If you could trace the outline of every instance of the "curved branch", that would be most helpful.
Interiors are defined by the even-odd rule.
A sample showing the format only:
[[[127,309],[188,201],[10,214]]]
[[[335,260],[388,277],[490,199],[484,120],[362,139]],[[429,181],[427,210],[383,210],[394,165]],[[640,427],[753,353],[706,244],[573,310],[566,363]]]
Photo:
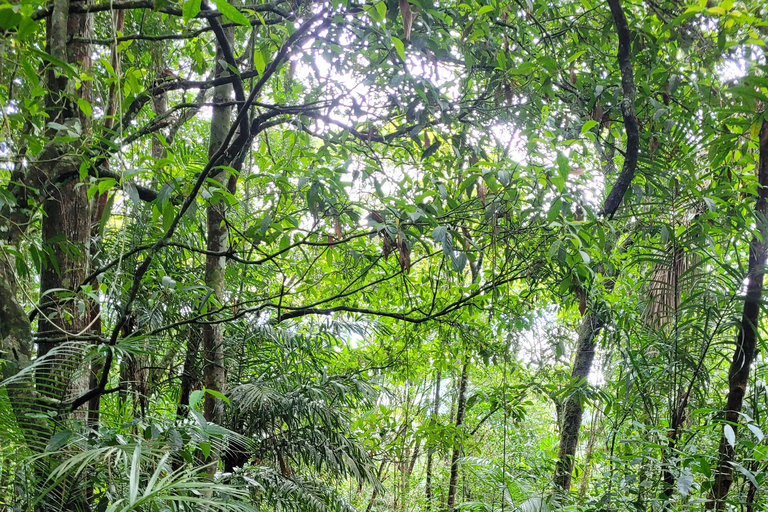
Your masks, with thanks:
[[[638,160],[639,146],[639,124],[635,112],[634,103],[636,94],[631,57],[631,38],[627,20],[621,5],[621,0],[608,0],[617,30],[619,42],[617,57],[622,79],[623,99],[621,103],[621,109],[627,137],[627,146],[622,171],[608,195],[603,205],[601,215],[611,220],[618,208],[635,175]]]

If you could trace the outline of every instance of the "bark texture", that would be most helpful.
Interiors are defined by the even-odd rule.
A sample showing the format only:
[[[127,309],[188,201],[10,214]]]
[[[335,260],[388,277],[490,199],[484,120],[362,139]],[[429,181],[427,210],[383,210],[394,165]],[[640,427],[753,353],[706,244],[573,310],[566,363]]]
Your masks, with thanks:
[[[755,210],[755,217],[760,235],[753,237],[750,243],[746,293],[740,327],[729,373],[729,389],[725,410],[725,425],[730,425],[736,433],[749,378],[750,369],[757,349],[757,333],[764,278],[766,252],[768,248],[768,228],[764,220],[768,214],[768,121],[763,120],[759,135],[758,194]],[[733,469],[734,449],[723,434],[720,439],[718,464],[715,471],[710,499],[707,503],[707,509],[724,510],[725,501],[734,479]]]
[[[203,342],[204,364],[203,368],[204,384],[207,389],[223,393],[226,389],[226,378],[224,365],[223,324],[204,324],[203,329]],[[232,84],[226,84],[215,88],[213,100],[214,104],[209,146],[209,156],[213,156],[219,149],[231,127],[232,119],[232,107],[225,104],[231,102],[233,90]],[[228,231],[226,223],[225,202],[219,201],[211,204],[207,207],[207,251],[225,252],[228,247]],[[221,303],[224,299],[224,283],[226,258],[221,256],[206,255],[205,283],[213,292],[213,296]],[[204,400],[204,415],[206,420],[216,423],[221,423],[222,411],[220,400],[207,392]],[[226,57],[221,45],[218,43],[216,57],[217,67],[216,76],[222,76],[230,73],[220,65]],[[224,169],[214,171],[212,177],[222,188],[226,188],[230,177]],[[228,42],[231,48],[233,33],[231,28],[225,30]]]
[[[564,401],[562,411],[562,419],[558,457],[555,470],[554,481],[556,490],[566,494],[570,489],[575,455],[583,414],[582,397],[591,369],[595,352],[596,340],[603,326],[603,320],[597,315],[593,313],[585,315],[580,326],[574,362],[572,368],[571,383],[576,386],[576,390]]]
[[[610,8],[618,36],[619,44],[617,55],[617,59],[621,73],[623,98],[620,105],[627,138],[627,143],[622,170],[604,203],[601,214],[608,218],[612,218],[622,201],[625,193],[629,188],[636,172],[639,153],[639,125],[636,115],[634,105],[636,94],[631,57],[631,38],[630,31],[626,17],[621,5],[621,0],[607,0]]]
[[[91,222],[91,206],[87,196],[87,187],[80,183],[79,174],[80,160],[73,155],[67,155],[68,148],[61,148],[62,158],[49,162],[47,196],[43,204],[42,239],[47,256],[43,263],[40,280],[41,298],[38,325],[38,357],[42,356],[63,342],[72,339],[88,330],[89,308],[83,294],[74,292],[89,274]],[[89,71],[92,49],[90,44],[69,42],[68,34],[91,35],[93,28],[92,14],[69,14],[58,9],[70,8],[69,2],[61,2],[57,0],[49,23],[48,46],[53,55],[69,62],[84,72]],[[74,397],[88,389],[89,371],[80,369],[79,357],[60,356],[37,372],[37,391],[53,405]],[[68,88],[67,78],[51,70],[48,74],[49,94],[47,98],[49,116],[61,124],[85,133],[90,125],[90,119],[79,109]],[[85,80],[76,93],[78,99],[90,101],[90,83]],[[87,5],[87,1],[71,2],[72,6]],[[53,136],[55,130],[49,129],[49,135]],[[59,39],[62,32],[66,35],[63,40]]]

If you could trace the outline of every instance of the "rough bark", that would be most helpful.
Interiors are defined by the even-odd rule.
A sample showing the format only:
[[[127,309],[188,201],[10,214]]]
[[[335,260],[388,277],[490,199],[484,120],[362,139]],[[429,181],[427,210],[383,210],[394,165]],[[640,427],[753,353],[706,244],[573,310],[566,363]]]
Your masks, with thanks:
[[[425,507],[428,512],[431,510],[432,504],[432,493],[433,447],[427,447],[426,479],[425,490]],[[437,369],[436,372],[435,394],[431,422],[434,423],[437,419],[439,411],[441,379],[442,377],[441,370]]]
[[[729,389],[725,410],[725,425],[729,425],[736,432],[749,378],[750,369],[757,349],[758,324],[765,269],[765,259],[768,248],[768,228],[764,220],[768,214],[768,121],[763,120],[759,135],[758,194],[755,210],[755,216],[760,236],[753,236],[750,243],[746,293],[741,322],[729,373]],[[725,499],[733,482],[734,449],[723,434],[720,441],[718,462],[707,508],[721,510],[725,509]]]
[[[454,444],[451,460],[447,505],[448,512],[454,512],[459,471],[459,460],[462,448],[462,443],[457,440]],[[466,405],[466,393],[468,377],[468,368],[469,362],[465,360],[462,369],[457,400],[455,425],[457,430],[463,425]]]
[[[3,360],[0,380],[11,378],[24,369],[31,363],[33,347],[32,331],[28,316],[16,299],[13,279],[4,263],[0,261],[0,356]],[[37,394],[32,381],[28,379],[21,379],[5,387],[14,416],[28,446],[35,452],[42,451],[50,434],[50,428],[47,422],[33,417],[31,413],[35,412]]]
[[[205,324],[202,329],[203,337],[204,364],[203,368],[204,384],[207,389],[223,393],[226,389],[226,378],[224,365],[223,324]],[[220,105],[231,102],[233,88],[230,83],[215,88],[213,100],[214,105],[210,131],[209,156],[213,156],[217,152],[230,129],[232,121],[231,106]],[[228,247],[228,231],[225,220],[225,205],[222,200],[207,206],[207,250],[218,253],[224,253]],[[212,296],[222,303],[224,299],[224,277],[226,260],[225,256],[206,256],[205,283],[213,292]],[[207,392],[204,400],[204,415],[206,420],[216,423],[221,423],[222,411],[220,400]],[[216,77],[230,73],[220,64],[226,58],[222,47],[218,43],[216,55],[217,68]],[[222,169],[215,172],[212,177],[222,188],[226,187],[230,175]],[[232,29],[226,29],[226,36],[231,47],[233,34]]]
[[[41,298],[38,325],[38,357],[46,354],[62,342],[73,338],[88,329],[89,316],[87,303],[83,295],[57,290],[76,290],[88,274],[90,255],[91,211],[86,188],[79,181],[79,159],[68,155],[57,162],[50,162],[52,168],[48,175],[51,184],[43,205],[42,242],[48,256],[44,261],[40,279]],[[86,73],[90,67],[91,45],[73,42],[67,44],[68,38],[60,39],[61,33],[87,35],[91,34],[93,24],[92,15],[60,13],[57,9],[69,7],[68,3],[57,0],[54,6],[54,13],[49,24],[48,42],[49,50]],[[78,358],[63,357],[37,371],[37,391],[53,404],[67,399],[87,389],[90,371],[80,371]],[[67,90],[67,78],[50,70],[47,101],[49,116],[60,124],[67,126],[79,126],[83,133],[90,127],[90,120],[76,105]],[[90,82],[85,80],[77,92],[78,98],[90,101]],[[86,5],[85,0],[71,5]]]
[[[591,313],[584,316],[579,331],[577,344],[570,382],[577,388],[563,403],[562,420],[558,458],[555,469],[554,482],[556,490],[566,494],[570,488],[575,454],[578,443],[580,429],[583,415],[582,396],[587,383],[595,353],[596,340],[603,326],[603,321],[597,314]]]

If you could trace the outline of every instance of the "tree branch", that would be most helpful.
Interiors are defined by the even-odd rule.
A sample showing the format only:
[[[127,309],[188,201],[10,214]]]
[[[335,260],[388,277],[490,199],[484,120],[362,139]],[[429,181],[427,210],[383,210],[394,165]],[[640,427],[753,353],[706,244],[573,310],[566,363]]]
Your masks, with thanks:
[[[623,99],[621,103],[621,109],[627,137],[627,147],[621,172],[603,204],[601,215],[611,220],[620,205],[635,175],[638,160],[639,146],[639,126],[635,111],[634,104],[636,92],[631,59],[631,38],[627,20],[621,5],[621,0],[608,0],[617,30],[619,42],[617,57],[622,79]]]

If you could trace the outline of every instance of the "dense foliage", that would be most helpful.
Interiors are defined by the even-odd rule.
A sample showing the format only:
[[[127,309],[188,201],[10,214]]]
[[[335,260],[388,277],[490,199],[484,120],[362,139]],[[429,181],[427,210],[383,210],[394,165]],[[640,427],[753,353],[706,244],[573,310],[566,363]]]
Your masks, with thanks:
[[[0,5],[0,504],[3,510],[290,510],[304,512],[630,510],[768,510],[768,399],[763,288],[768,242],[768,7],[762,0],[561,0],[363,0],[254,0],[11,0]]]

